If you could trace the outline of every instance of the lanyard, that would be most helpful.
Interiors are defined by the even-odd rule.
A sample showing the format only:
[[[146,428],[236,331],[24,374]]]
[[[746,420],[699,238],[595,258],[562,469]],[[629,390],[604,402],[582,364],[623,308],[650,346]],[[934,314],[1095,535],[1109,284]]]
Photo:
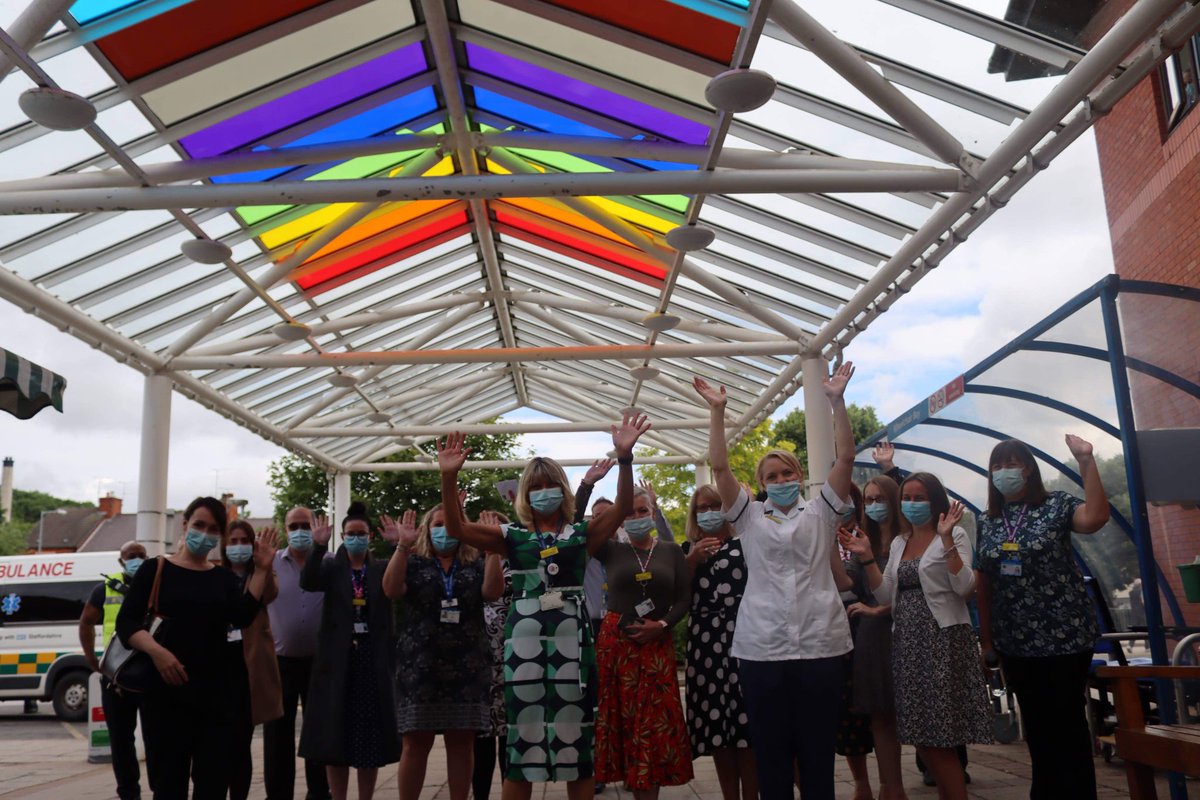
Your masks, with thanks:
[[[640,585],[644,597],[647,593],[646,580],[640,576],[648,576],[649,572],[649,567],[654,550],[657,544],[657,539],[653,540],[646,557],[645,561],[643,562],[638,548],[634,547],[631,542],[629,545],[634,554],[639,567],[638,575],[634,577]]]
[[[1028,509],[1028,505],[1022,504],[1021,510],[1014,523],[1010,524],[1005,508],[1001,510],[1001,516],[1004,526],[1007,531],[1007,536],[1006,541],[1010,543],[1014,542],[1018,531]]]
[[[456,557],[448,573],[442,571],[442,579],[444,587],[445,595],[447,599],[453,599],[453,594],[455,577],[458,567],[458,562]]]
[[[557,532],[548,531],[543,533],[534,522],[534,534],[541,549],[549,549],[556,546],[561,529]]]
[[[352,606],[357,620],[361,620],[365,611],[366,599],[366,566],[361,569],[351,569],[352,592],[353,594]]]

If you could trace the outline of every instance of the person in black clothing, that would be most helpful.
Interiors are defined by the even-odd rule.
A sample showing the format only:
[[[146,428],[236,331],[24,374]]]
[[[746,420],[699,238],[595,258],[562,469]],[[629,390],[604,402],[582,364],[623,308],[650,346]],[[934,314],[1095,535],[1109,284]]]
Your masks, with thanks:
[[[140,796],[140,772],[135,742],[135,733],[141,698],[137,694],[119,692],[103,675],[100,682],[102,702],[109,738],[113,771],[117,784],[117,795],[120,800],[137,800]],[[132,578],[146,558],[146,548],[138,542],[130,541],[121,546],[119,559],[122,569],[121,574],[105,576],[105,581],[95,587],[81,615],[79,632],[81,647],[88,662],[94,671],[101,672],[95,646],[95,625],[103,625],[102,649],[106,647],[115,631],[116,619]]]
[[[187,800],[190,776],[195,800],[217,800],[226,796],[229,780],[229,749],[234,737],[235,712],[226,694],[229,676],[224,646],[228,628],[249,626],[259,611],[273,552],[269,547],[255,555],[258,568],[243,592],[233,572],[210,562],[207,554],[223,540],[226,528],[225,505],[212,497],[194,499],[183,514],[185,537],[176,553],[164,559],[156,611],[163,620],[157,639],[145,629],[149,600],[161,559],[148,560],[137,572],[117,618],[117,634],[125,645],[149,654],[162,681],[144,694],[143,709],[148,760],[155,800]]]
[[[356,768],[359,800],[371,800],[380,767],[399,761],[400,751],[394,697],[393,605],[384,594],[382,582],[388,561],[369,557],[370,528],[365,505],[355,501],[342,523],[343,543],[333,558],[325,558],[332,532],[329,522],[319,516],[313,529],[314,548],[301,571],[300,586],[304,591],[324,593],[320,632],[300,742],[300,756],[324,763],[334,800],[346,800],[351,766]]]

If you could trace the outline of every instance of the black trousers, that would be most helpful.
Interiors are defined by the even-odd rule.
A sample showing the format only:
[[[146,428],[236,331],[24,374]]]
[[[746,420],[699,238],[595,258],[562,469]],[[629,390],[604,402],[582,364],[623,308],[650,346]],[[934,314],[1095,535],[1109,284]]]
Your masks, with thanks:
[[[136,749],[135,734],[141,699],[138,694],[118,692],[106,679],[101,678],[101,701],[109,737],[113,771],[117,784],[117,796],[122,800],[135,800],[140,797],[140,770]],[[151,769],[148,763],[147,772]]]
[[[745,703],[762,800],[793,800],[793,763],[799,767],[801,800],[830,800],[834,798],[835,743],[845,677],[845,660],[842,655],[828,658],[778,661],[739,661],[739,679]]]
[[[251,719],[248,697],[246,704],[238,710],[238,718],[233,722],[230,746],[229,786],[229,800],[246,800],[249,794],[253,768],[251,747],[254,728]]]
[[[1085,699],[1086,683],[1091,661],[1091,651],[1069,655],[1042,657],[1019,657],[998,653],[1006,680],[1017,697],[1032,766],[1031,800],[1094,800],[1097,794],[1091,735],[1087,724]]]
[[[504,737],[477,736],[474,743],[474,767],[472,779],[473,800],[488,800],[496,766],[499,762],[502,777],[506,769],[506,746]]]
[[[204,691],[189,687],[177,688],[169,687],[146,693],[143,701],[144,741],[148,752],[147,763],[155,800],[188,800],[190,776],[194,800],[224,800],[229,784],[229,751],[233,728],[232,719],[216,690]]]
[[[282,690],[283,715],[280,719],[264,724],[263,741],[264,782],[267,800],[293,800],[294,794],[296,749],[296,718],[297,706],[306,702],[313,658],[296,658],[279,656],[278,661]],[[306,800],[327,800],[331,797],[323,763],[305,759]]]

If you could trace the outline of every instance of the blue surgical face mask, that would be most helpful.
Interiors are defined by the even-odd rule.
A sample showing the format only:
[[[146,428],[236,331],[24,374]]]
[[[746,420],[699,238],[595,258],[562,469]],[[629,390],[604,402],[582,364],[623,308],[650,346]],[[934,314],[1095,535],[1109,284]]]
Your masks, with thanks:
[[[932,517],[931,507],[929,501],[902,501],[902,512],[909,522],[915,526],[920,526],[924,525],[930,521]]]
[[[457,547],[459,543],[457,539],[449,535],[445,526],[434,526],[430,528],[431,539],[434,549],[443,553],[450,551]]]
[[[123,569],[125,574],[131,577],[136,573],[138,569],[144,562],[144,558],[133,557],[124,561]]]
[[[343,539],[343,543],[346,550],[350,555],[363,555],[368,549],[369,536],[366,534],[344,534]]]
[[[287,537],[290,548],[300,551],[306,551],[311,549],[313,545],[312,531],[308,529],[298,529],[289,532]]]
[[[867,503],[864,509],[864,513],[872,520],[876,522],[883,522],[888,519],[889,513],[887,504],[882,502]]]
[[[725,520],[722,512],[718,511],[705,511],[703,512],[698,512],[696,516],[698,526],[707,533],[712,533],[721,529],[725,525]]]
[[[856,510],[856,506],[852,503],[841,515],[841,519],[845,522],[849,522],[854,518]]]
[[[560,508],[563,500],[563,493],[561,488],[556,487],[552,488],[539,490],[534,490],[529,493],[529,500],[530,504],[535,510],[544,515],[552,514]]]
[[[654,521],[652,517],[645,517],[641,518],[633,518],[625,520],[623,527],[631,539],[643,540],[649,536],[654,527]]]
[[[186,535],[185,542],[188,550],[193,554],[198,556],[202,556],[207,554],[219,544],[220,536],[209,534],[201,530],[189,529]]]
[[[767,494],[772,503],[779,507],[787,507],[793,505],[798,501],[800,494],[800,486],[799,481],[790,481],[788,482],[771,484],[766,487]]]
[[[1025,488],[1026,480],[1023,474],[1023,469],[1019,467],[998,469],[993,471],[991,479],[994,486],[1001,494],[1007,497],[1019,494]]]
[[[233,544],[225,546],[225,553],[231,563],[238,564],[243,564],[249,561],[253,553],[253,544]]]

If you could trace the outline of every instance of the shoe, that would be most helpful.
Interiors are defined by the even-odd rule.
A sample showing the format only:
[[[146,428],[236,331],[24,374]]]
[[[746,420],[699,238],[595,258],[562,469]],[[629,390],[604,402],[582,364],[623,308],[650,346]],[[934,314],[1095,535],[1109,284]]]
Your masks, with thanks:
[[[932,772],[928,771],[924,771],[922,774],[923,784],[928,787],[933,787],[937,785],[937,781]]]
[[[606,785],[605,783],[596,781],[594,785],[594,794],[598,795],[604,792]]]

